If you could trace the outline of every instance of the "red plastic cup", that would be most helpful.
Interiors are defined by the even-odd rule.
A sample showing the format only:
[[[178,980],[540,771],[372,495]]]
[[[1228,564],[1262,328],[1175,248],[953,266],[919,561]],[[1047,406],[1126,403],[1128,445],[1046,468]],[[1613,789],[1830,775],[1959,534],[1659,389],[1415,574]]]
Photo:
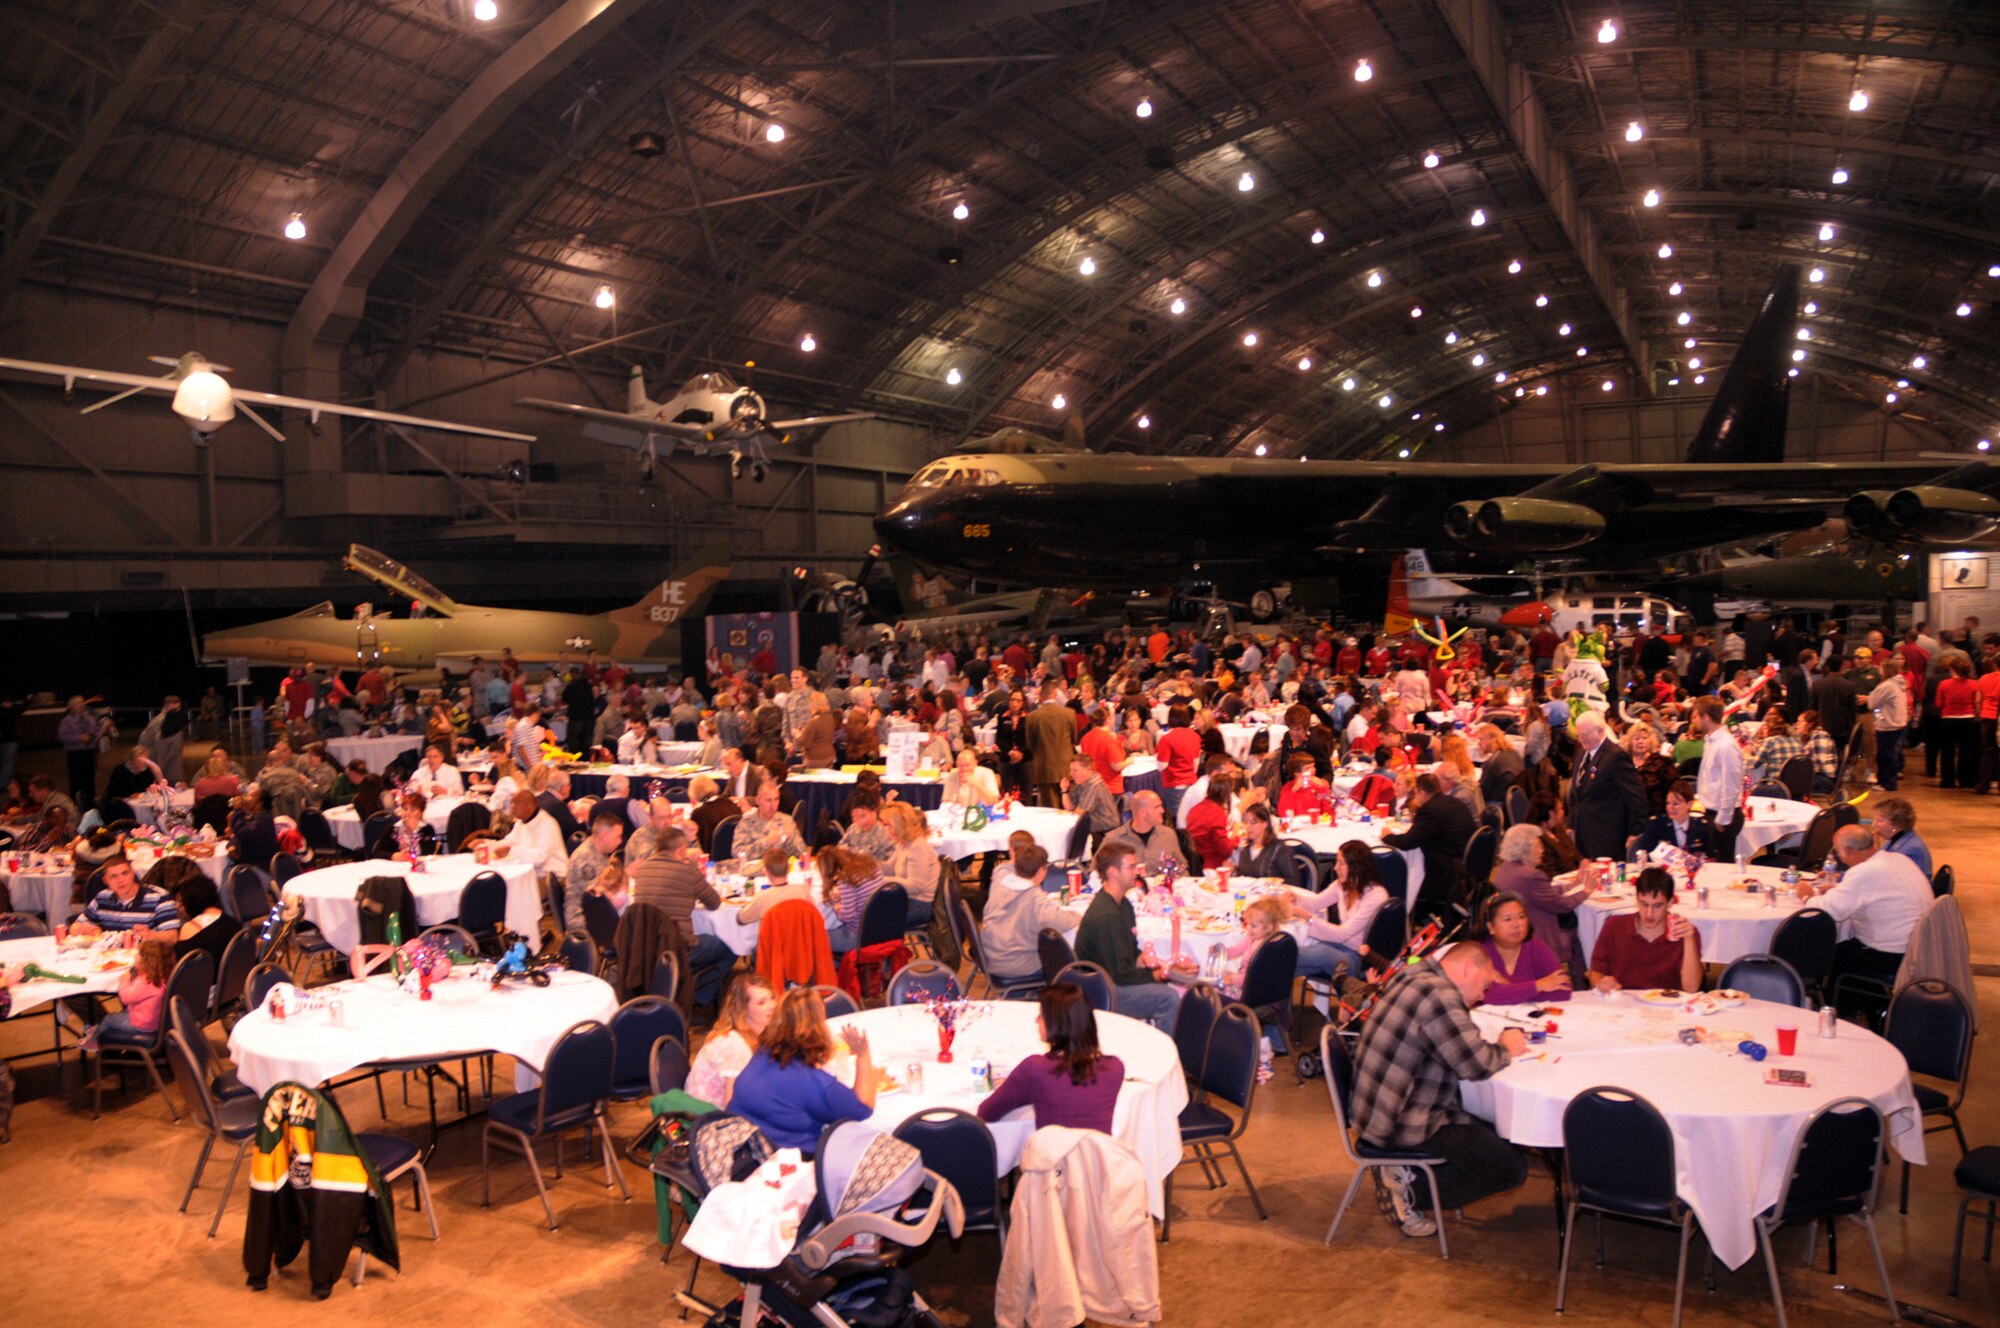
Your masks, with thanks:
[[[1776,1029],[1777,1053],[1782,1057],[1790,1057],[1795,1055],[1798,1030],[1794,1025],[1779,1025]]]

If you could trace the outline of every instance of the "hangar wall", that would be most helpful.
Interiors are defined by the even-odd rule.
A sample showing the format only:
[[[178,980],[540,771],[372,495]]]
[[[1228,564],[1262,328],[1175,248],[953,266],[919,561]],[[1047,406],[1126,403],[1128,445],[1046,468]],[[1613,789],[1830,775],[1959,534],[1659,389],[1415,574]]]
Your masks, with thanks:
[[[414,357],[374,405],[537,433],[534,445],[425,432],[409,442],[373,425],[287,421],[282,445],[241,417],[198,448],[159,395],[136,398],[84,416],[80,409],[108,393],[84,388],[67,404],[55,384],[0,380],[0,602],[11,608],[62,607],[85,595],[98,607],[159,608],[190,592],[198,604],[303,604],[358,583],[337,565],[348,541],[366,542],[411,562],[464,598],[533,599],[579,584],[599,598],[641,593],[669,562],[718,537],[737,548],[737,575],[765,578],[806,559],[850,569],[874,539],[869,520],[906,475],[936,451],[929,429],[882,419],[835,426],[779,451],[767,480],[731,479],[726,461],[674,456],[643,481],[635,453],[584,438],[574,424],[513,405],[518,396],[592,402],[590,388],[570,370],[437,353]],[[200,349],[243,387],[277,390],[280,329],[266,323],[33,286],[22,290],[0,332],[0,355],[128,372],[146,372],[147,357]],[[624,381],[595,377],[596,401],[622,404]],[[505,477],[509,462],[527,467],[525,481]],[[673,385],[648,384],[657,398]]]
[[[1483,463],[1681,462],[1713,394],[1678,394],[1633,402],[1630,380],[1618,379],[1613,394],[1601,392],[1601,374],[1552,379],[1547,398],[1528,398],[1489,421],[1423,445],[1416,455],[1420,460]],[[1895,458],[1925,451],[1963,451],[1962,443],[1942,433],[1919,414],[1890,412],[1850,394],[1825,390],[1817,378],[1805,378],[1791,397],[1786,453],[1789,460],[1862,460]]]

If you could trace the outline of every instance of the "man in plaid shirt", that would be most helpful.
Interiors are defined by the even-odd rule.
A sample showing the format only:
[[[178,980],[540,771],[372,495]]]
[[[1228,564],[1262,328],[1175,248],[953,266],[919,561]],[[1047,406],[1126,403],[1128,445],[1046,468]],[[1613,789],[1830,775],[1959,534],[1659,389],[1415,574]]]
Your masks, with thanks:
[[[1454,1208],[1522,1184],[1528,1171],[1522,1155],[1485,1123],[1474,1119],[1460,1107],[1459,1082],[1486,1079],[1509,1065],[1527,1046],[1518,1029],[1505,1029],[1497,1045],[1486,1041],[1470,1017],[1470,1006],[1482,996],[1493,975],[1492,962],[1481,946],[1462,942],[1397,974],[1368,1018],[1358,1048],[1350,1114],[1361,1141],[1378,1148],[1408,1150],[1446,1159],[1434,1169],[1441,1207]],[[1434,1234],[1437,1218],[1426,1210],[1432,1194],[1413,1167],[1378,1169],[1376,1175],[1385,1186],[1383,1209],[1408,1237]]]

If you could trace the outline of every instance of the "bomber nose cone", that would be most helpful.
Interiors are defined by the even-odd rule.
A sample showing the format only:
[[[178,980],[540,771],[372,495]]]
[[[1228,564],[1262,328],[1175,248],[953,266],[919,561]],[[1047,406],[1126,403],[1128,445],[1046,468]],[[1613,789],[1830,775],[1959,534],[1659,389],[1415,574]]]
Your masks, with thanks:
[[[899,498],[874,519],[874,529],[884,541],[912,551],[921,550],[935,538],[939,517],[927,510],[922,499],[904,496]]]

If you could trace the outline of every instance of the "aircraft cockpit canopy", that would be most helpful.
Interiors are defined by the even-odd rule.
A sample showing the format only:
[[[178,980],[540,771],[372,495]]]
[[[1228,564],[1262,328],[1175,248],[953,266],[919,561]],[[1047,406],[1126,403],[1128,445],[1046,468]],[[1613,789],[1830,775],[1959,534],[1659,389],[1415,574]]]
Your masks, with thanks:
[[[979,466],[968,461],[949,457],[934,462],[920,470],[910,481],[910,487],[917,489],[928,489],[985,486],[1002,484],[1002,478],[997,471]]]
[[[687,385],[689,390],[700,390],[722,395],[726,395],[736,392],[740,386],[728,373],[721,371],[712,371],[695,375]]]

